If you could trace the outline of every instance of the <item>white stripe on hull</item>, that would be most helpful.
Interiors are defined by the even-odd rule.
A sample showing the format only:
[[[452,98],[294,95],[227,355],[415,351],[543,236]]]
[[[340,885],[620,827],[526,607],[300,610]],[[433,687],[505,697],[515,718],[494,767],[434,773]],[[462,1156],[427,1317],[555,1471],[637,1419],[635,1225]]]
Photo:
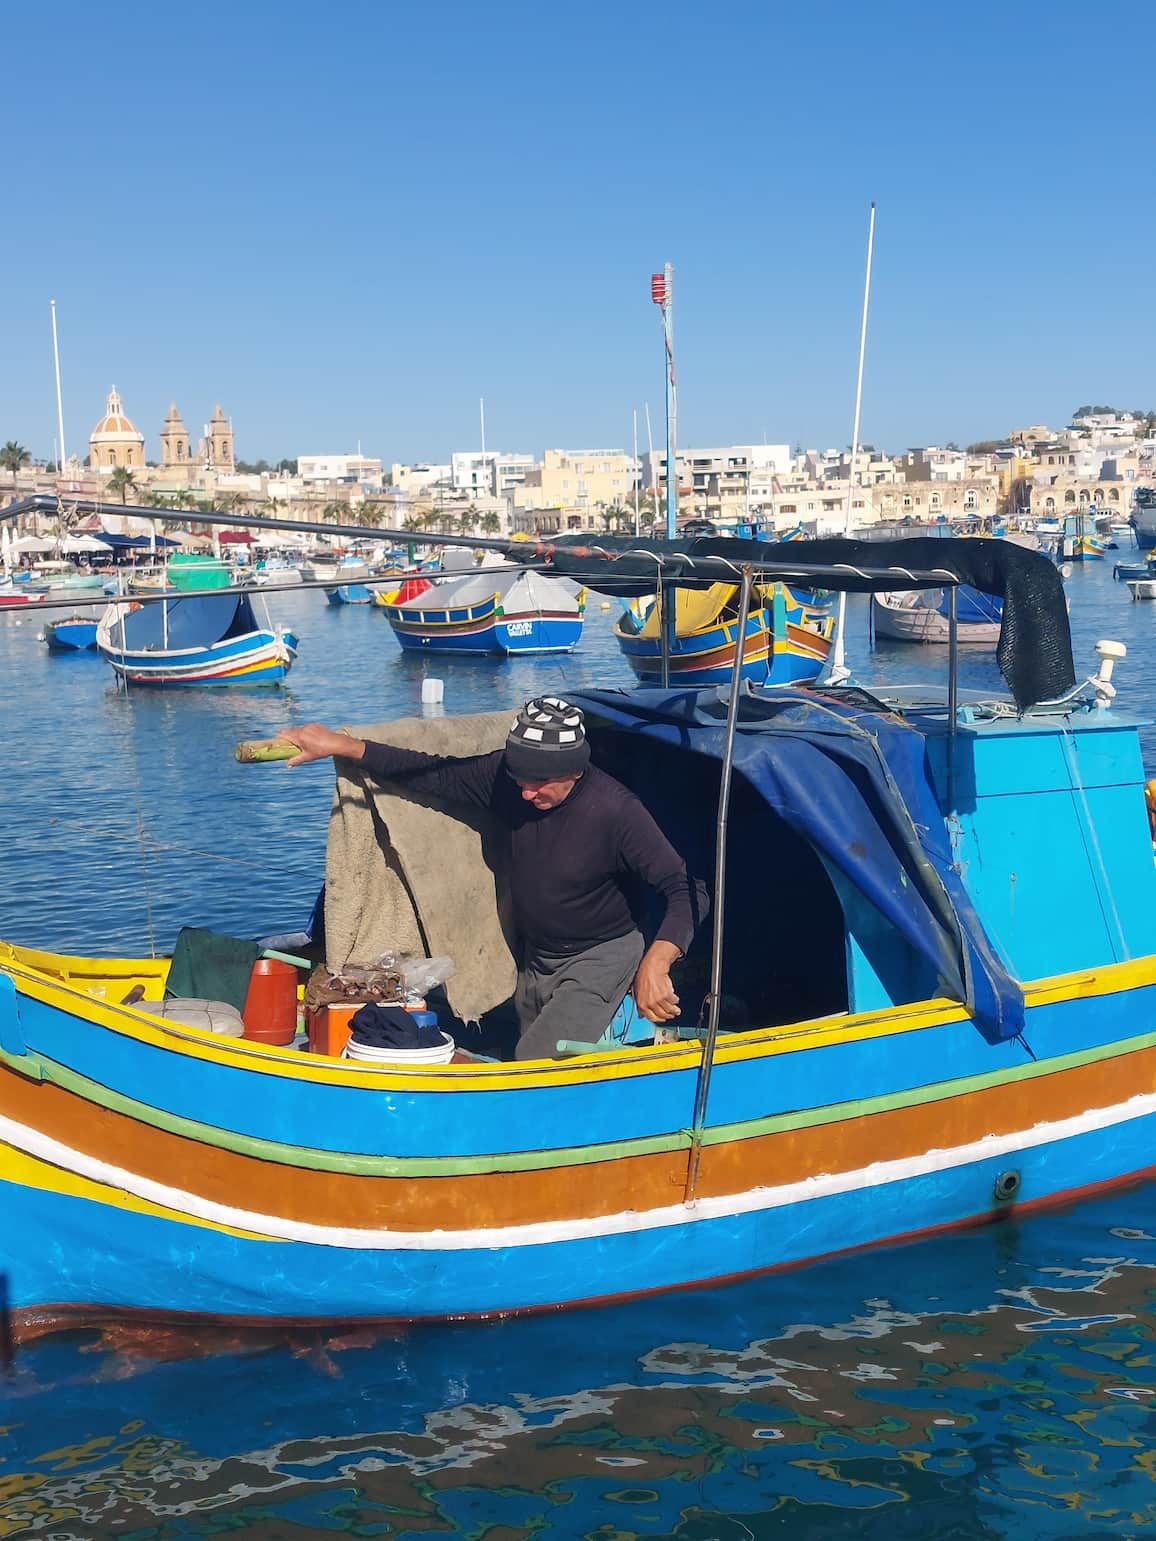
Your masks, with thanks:
[[[70,1148],[36,1130],[0,1116],[0,1141],[57,1167],[209,1223],[250,1231],[269,1239],[362,1250],[437,1252],[542,1245],[636,1232],[775,1209],[850,1192],[869,1189],[979,1163],[1156,1114],[1156,1094],[1142,1094],[1121,1103],[1001,1136],[991,1136],[946,1150],[932,1150],[921,1156],[877,1163],[851,1172],[820,1175],[797,1182],[649,1210],[563,1221],[550,1221],[472,1230],[414,1232],[323,1226],[229,1207],[114,1166]]]

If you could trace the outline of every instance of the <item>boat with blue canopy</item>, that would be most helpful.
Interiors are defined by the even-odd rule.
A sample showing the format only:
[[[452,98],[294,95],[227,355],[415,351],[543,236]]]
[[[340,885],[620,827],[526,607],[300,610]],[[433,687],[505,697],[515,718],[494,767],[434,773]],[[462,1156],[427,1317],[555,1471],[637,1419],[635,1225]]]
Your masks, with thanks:
[[[689,587],[739,579],[742,603],[758,581],[858,592],[971,585],[1004,603],[998,661],[1009,692],[960,692],[952,643],[943,687],[753,687],[743,682],[740,639],[730,686],[569,691],[585,714],[595,762],[636,792],[711,891],[712,915],[680,967],[678,991],[689,1008],[675,1036],[614,1035],[534,1061],[477,1058],[475,1032],[512,986],[515,967],[502,931],[502,871],[485,824],[340,770],[331,818],[321,955],[336,972],[393,946],[456,959],[437,1010],[460,1046],[452,1064],[365,1063],[182,1021],[189,985],[170,958],[82,958],[0,943],[0,1258],[16,1337],[58,1322],[117,1316],[331,1321],[460,1319],[549,1309],[790,1265],[856,1246],[1014,1214],[1149,1169],[1156,1126],[1156,883],[1137,720],[1120,709],[1111,675],[1126,650],[1101,642],[1097,673],[1077,680],[1060,575],[1045,557],[997,542],[813,542],[805,549],[706,541],[555,541],[522,553],[548,574],[620,599],[652,592],[654,576]],[[440,753],[463,740],[482,753],[504,741],[509,713],[384,723],[357,733]]]
[[[256,619],[251,592],[224,588],[217,592],[193,592],[146,602],[113,602],[105,611],[97,628],[96,647],[120,680],[127,684],[172,687],[198,686],[275,685],[285,679],[295,659],[298,639],[293,631]]]

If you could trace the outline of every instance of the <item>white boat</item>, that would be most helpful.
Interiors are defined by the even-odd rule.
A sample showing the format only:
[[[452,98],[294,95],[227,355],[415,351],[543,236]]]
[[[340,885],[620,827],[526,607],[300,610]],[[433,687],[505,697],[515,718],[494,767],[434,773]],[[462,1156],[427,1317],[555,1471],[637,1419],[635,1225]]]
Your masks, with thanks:
[[[1128,586],[1133,600],[1156,600],[1156,578],[1147,577],[1127,580]]]
[[[872,596],[872,621],[876,637],[908,642],[946,644],[950,641],[950,623],[943,590],[882,591]],[[982,618],[974,612],[973,607],[961,599],[957,624],[957,640],[961,643],[994,645],[999,639],[1001,620],[1000,602],[990,596],[980,596],[985,602]],[[973,591],[967,590],[968,601]]]

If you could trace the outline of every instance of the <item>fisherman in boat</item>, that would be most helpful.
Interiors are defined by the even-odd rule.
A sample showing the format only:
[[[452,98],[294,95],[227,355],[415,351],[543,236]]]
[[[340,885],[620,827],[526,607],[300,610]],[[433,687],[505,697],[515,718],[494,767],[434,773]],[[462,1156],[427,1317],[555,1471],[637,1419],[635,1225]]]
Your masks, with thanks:
[[[597,1042],[631,989],[640,1015],[655,1025],[673,1021],[680,1012],[669,968],[685,954],[709,903],[704,886],[689,879],[685,864],[636,795],[591,763],[583,712],[561,698],[545,696],[531,700],[518,712],[503,750],[472,757],[441,756],[360,740],[317,723],[286,729],[279,736],[301,751],[287,762],[290,767],[329,757],[358,762],[370,778],[489,810],[510,830],[510,886],[520,949],[515,1005],[520,1029],[518,1059],[554,1057],[560,1039]],[[621,882],[628,873],[643,879],[665,902],[665,913],[647,947]]]

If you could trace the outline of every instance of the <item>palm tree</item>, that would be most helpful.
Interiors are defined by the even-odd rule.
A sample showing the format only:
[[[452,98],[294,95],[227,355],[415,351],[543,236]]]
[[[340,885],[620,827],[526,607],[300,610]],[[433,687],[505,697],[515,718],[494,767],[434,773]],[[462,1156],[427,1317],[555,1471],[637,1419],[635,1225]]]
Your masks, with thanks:
[[[108,485],[110,489],[119,492],[122,505],[127,504],[127,497],[129,490],[136,488],[136,480],[134,472],[127,467],[117,466],[110,474],[108,478]]]
[[[497,535],[501,529],[501,519],[493,510],[485,513],[481,519],[481,525],[482,533],[486,535]]]
[[[30,461],[30,454],[24,447],[15,441],[9,440],[0,449],[0,466],[12,473],[13,485],[15,486],[18,473],[22,467]]]

